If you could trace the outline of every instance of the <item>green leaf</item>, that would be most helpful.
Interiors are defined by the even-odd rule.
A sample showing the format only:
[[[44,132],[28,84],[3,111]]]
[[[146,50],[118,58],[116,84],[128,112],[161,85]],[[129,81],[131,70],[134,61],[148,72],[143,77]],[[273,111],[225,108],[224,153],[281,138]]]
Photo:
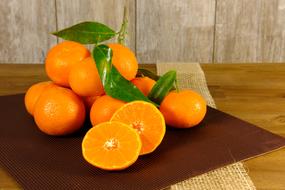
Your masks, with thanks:
[[[158,104],[160,104],[164,98],[168,93],[172,88],[173,90],[174,83],[176,80],[176,71],[174,70],[170,71],[169,71],[159,78],[159,79],[153,87],[151,91],[148,96],[148,98]]]
[[[92,54],[94,60],[95,60],[99,75],[103,85],[106,94],[114,98],[122,100],[126,102],[128,102],[136,100],[141,100],[153,103],[157,106],[156,104],[152,102],[135,86],[129,81],[124,78],[117,70],[113,65],[112,67],[112,49],[105,45],[100,45],[95,47],[94,48]]]
[[[145,76],[150,78],[156,81],[161,77],[152,72],[146,69],[139,68],[138,70],[137,77],[143,77]]]
[[[103,24],[96,22],[83,22],[78,24],[77,24],[68,28],[52,33],[54,35],[58,37],[62,38],[66,40],[75,41],[84,44],[96,44],[103,41],[110,39],[116,35],[115,31],[111,29],[107,26]]]

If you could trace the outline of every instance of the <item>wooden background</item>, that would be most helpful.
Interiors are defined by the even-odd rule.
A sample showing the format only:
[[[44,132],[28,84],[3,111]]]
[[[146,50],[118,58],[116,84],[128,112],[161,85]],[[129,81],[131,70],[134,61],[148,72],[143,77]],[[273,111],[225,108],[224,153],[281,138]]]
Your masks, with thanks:
[[[118,30],[122,20],[124,4],[129,8],[129,33],[128,46],[135,51],[140,62],[149,63],[160,61],[175,61],[188,62],[219,63],[229,62],[233,63],[285,62],[285,0],[103,0],[4,0],[0,0],[0,63],[42,63],[49,48],[56,44],[59,40],[48,33],[86,20],[94,20],[105,23]]]

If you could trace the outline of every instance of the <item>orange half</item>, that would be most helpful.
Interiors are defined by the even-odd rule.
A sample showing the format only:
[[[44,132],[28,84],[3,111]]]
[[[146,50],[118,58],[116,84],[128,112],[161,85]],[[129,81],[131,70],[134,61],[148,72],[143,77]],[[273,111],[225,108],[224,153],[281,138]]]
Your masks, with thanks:
[[[135,129],[140,136],[142,143],[142,147],[140,155],[147,154],[153,152],[160,144],[165,134],[166,128],[165,121],[163,116],[159,110],[152,104],[144,101],[134,101],[129,103],[128,103],[123,106],[116,111],[113,115],[111,119],[112,122],[117,121],[124,123],[130,126]]]
[[[99,168],[106,170],[121,170],[126,168],[133,164],[137,160],[142,146],[140,138],[136,131],[132,128],[125,124],[120,122],[105,122],[97,125],[91,128],[86,134],[83,140],[82,145],[82,151],[84,159],[92,165]]]

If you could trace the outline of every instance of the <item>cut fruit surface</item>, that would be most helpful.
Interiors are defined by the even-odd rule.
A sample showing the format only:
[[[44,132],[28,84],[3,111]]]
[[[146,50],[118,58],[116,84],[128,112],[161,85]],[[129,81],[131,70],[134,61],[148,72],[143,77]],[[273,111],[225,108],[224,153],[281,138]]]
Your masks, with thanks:
[[[82,151],[84,159],[92,165],[99,168],[107,170],[121,170],[126,168],[133,164],[137,159],[139,155],[142,146],[140,138],[136,130],[125,124],[120,122],[105,122],[97,125],[90,129],[86,134],[83,140],[82,145]]]
[[[159,110],[152,104],[144,101],[135,101],[128,103],[123,106],[116,111],[113,115],[111,119],[112,122],[117,121],[124,123],[130,126],[135,129],[140,136],[142,143],[142,147],[140,155],[147,154],[152,152],[158,147],[162,140],[165,134],[166,128],[165,121],[163,116]]]

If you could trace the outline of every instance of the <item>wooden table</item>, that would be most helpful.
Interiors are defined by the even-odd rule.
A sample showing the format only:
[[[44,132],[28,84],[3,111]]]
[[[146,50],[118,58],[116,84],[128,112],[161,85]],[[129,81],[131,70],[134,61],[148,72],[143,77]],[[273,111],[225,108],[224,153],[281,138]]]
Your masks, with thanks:
[[[205,73],[210,91],[219,109],[257,125],[267,130],[285,137],[285,64],[201,64]],[[285,148],[250,160],[244,162],[247,170],[257,189],[285,189]],[[22,93],[32,84],[39,81],[47,80],[43,65],[27,64],[0,64],[0,95],[4,95]],[[0,189],[17,189],[18,185],[5,171],[0,169]],[[155,72],[155,64],[145,65],[142,64],[141,67],[147,68]]]

